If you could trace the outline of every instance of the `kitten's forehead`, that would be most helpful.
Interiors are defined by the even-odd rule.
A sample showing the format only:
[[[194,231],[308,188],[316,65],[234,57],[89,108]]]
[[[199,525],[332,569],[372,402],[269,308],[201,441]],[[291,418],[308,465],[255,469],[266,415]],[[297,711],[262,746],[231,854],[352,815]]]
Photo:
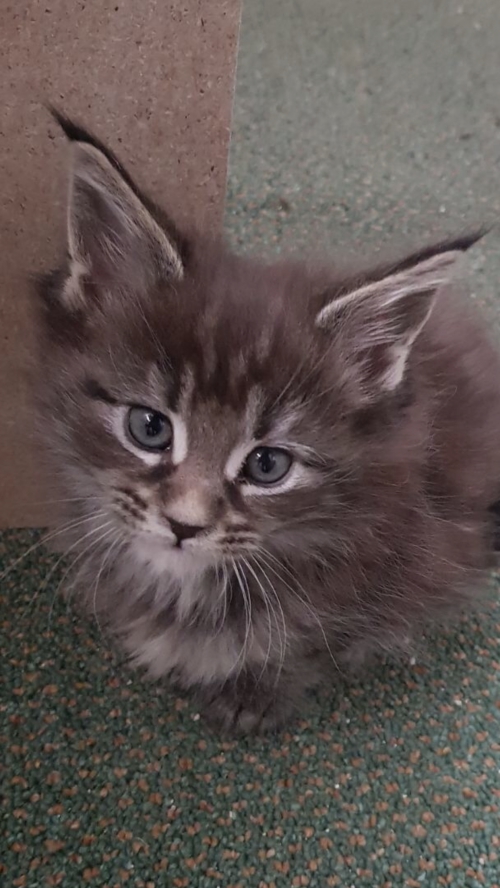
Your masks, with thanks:
[[[212,464],[225,461],[228,452],[242,442],[252,441],[255,435],[263,402],[263,391],[257,386],[249,387],[238,405],[226,401],[222,401],[214,396],[201,397],[196,387],[196,378],[192,367],[188,365],[182,374],[179,396],[176,403],[176,413],[182,420],[186,433],[186,452],[203,454],[204,461],[209,454]]]
[[[297,275],[279,273],[273,268],[256,267],[243,260],[224,257],[220,262],[189,275],[173,291],[167,287],[146,293],[143,298],[122,305],[116,318],[110,318],[97,349],[106,351],[105,337],[110,336],[109,361],[117,365],[123,375],[125,365],[132,380],[135,374],[141,379],[141,392],[152,386],[156,400],[151,406],[160,406],[157,399],[162,395],[168,398],[170,409],[192,412],[209,404],[212,415],[217,407],[229,407],[234,417],[255,413],[257,402],[275,401],[285,389],[292,394],[302,376],[310,378],[312,365],[316,362],[317,346],[313,324],[309,323],[307,294],[304,279]]]

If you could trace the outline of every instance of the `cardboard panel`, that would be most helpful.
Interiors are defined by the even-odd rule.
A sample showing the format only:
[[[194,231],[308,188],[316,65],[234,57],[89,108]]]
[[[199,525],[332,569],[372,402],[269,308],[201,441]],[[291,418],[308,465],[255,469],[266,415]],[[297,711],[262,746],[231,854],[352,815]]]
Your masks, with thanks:
[[[0,526],[30,526],[47,522],[51,513],[33,438],[27,371],[32,339],[28,309],[29,275],[52,267],[64,246],[64,209],[69,152],[66,144],[43,106],[48,101],[82,122],[109,144],[142,184],[180,220],[192,220],[203,226],[219,226],[222,218],[239,21],[239,0],[176,0],[167,3],[160,0],[102,0],[98,3],[31,2],[0,7],[0,338]]]

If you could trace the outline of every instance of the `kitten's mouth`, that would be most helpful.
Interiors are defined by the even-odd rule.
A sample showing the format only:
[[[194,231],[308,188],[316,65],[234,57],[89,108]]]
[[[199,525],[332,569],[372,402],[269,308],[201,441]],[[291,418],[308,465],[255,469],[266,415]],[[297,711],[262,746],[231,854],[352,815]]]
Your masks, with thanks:
[[[180,540],[174,537],[161,533],[151,533],[140,534],[141,545],[148,549],[164,556],[173,556],[179,560],[198,560],[205,561],[209,559],[216,559],[221,556],[216,547],[212,548],[208,545],[201,545],[190,540]]]
[[[254,555],[260,550],[259,540],[249,539],[233,540],[229,542],[223,539],[211,542],[208,537],[193,539],[183,539],[166,532],[147,530],[136,534],[134,547],[141,559],[147,562],[158,572],[191,573],[193,570],[197,572],[223,565],[230,566],[236,560]]]

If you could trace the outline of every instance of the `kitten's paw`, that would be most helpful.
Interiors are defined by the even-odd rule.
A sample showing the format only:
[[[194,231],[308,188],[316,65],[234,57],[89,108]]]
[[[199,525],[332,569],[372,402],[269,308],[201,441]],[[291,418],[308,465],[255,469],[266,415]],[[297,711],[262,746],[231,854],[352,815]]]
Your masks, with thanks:
[[[268,697],[254,701],[243,701],[231,693],[222,692],[204,704],[203,715],[210,726],[219,732],[227,734],[260,734],[280,730],[291,716],[294,708],[291,702],[285,699],[280,699],[276,696]]]

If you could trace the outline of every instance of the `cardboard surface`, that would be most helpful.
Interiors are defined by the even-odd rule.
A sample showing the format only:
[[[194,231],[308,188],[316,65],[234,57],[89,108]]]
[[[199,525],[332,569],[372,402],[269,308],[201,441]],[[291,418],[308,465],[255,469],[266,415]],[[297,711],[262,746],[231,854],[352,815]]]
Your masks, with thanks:
[[[177,219],[212,227],[221,224],[223,208],[241,0],[177,0],[168,3],[157,0],[103,0],[98,4],[68,4],[60,0],[40,4],[29,2],[0,7],[0,340],[0,526],[28,526],[46,523],[52,511],[37,459],[37,449],[32,432],[28,371],[32,337],[28,308],[29,276],[55,265],[64,247],[65,204],[69,149],[43,106],[48,101],[87,126],[108,144],[153,197],[164,204]]]

